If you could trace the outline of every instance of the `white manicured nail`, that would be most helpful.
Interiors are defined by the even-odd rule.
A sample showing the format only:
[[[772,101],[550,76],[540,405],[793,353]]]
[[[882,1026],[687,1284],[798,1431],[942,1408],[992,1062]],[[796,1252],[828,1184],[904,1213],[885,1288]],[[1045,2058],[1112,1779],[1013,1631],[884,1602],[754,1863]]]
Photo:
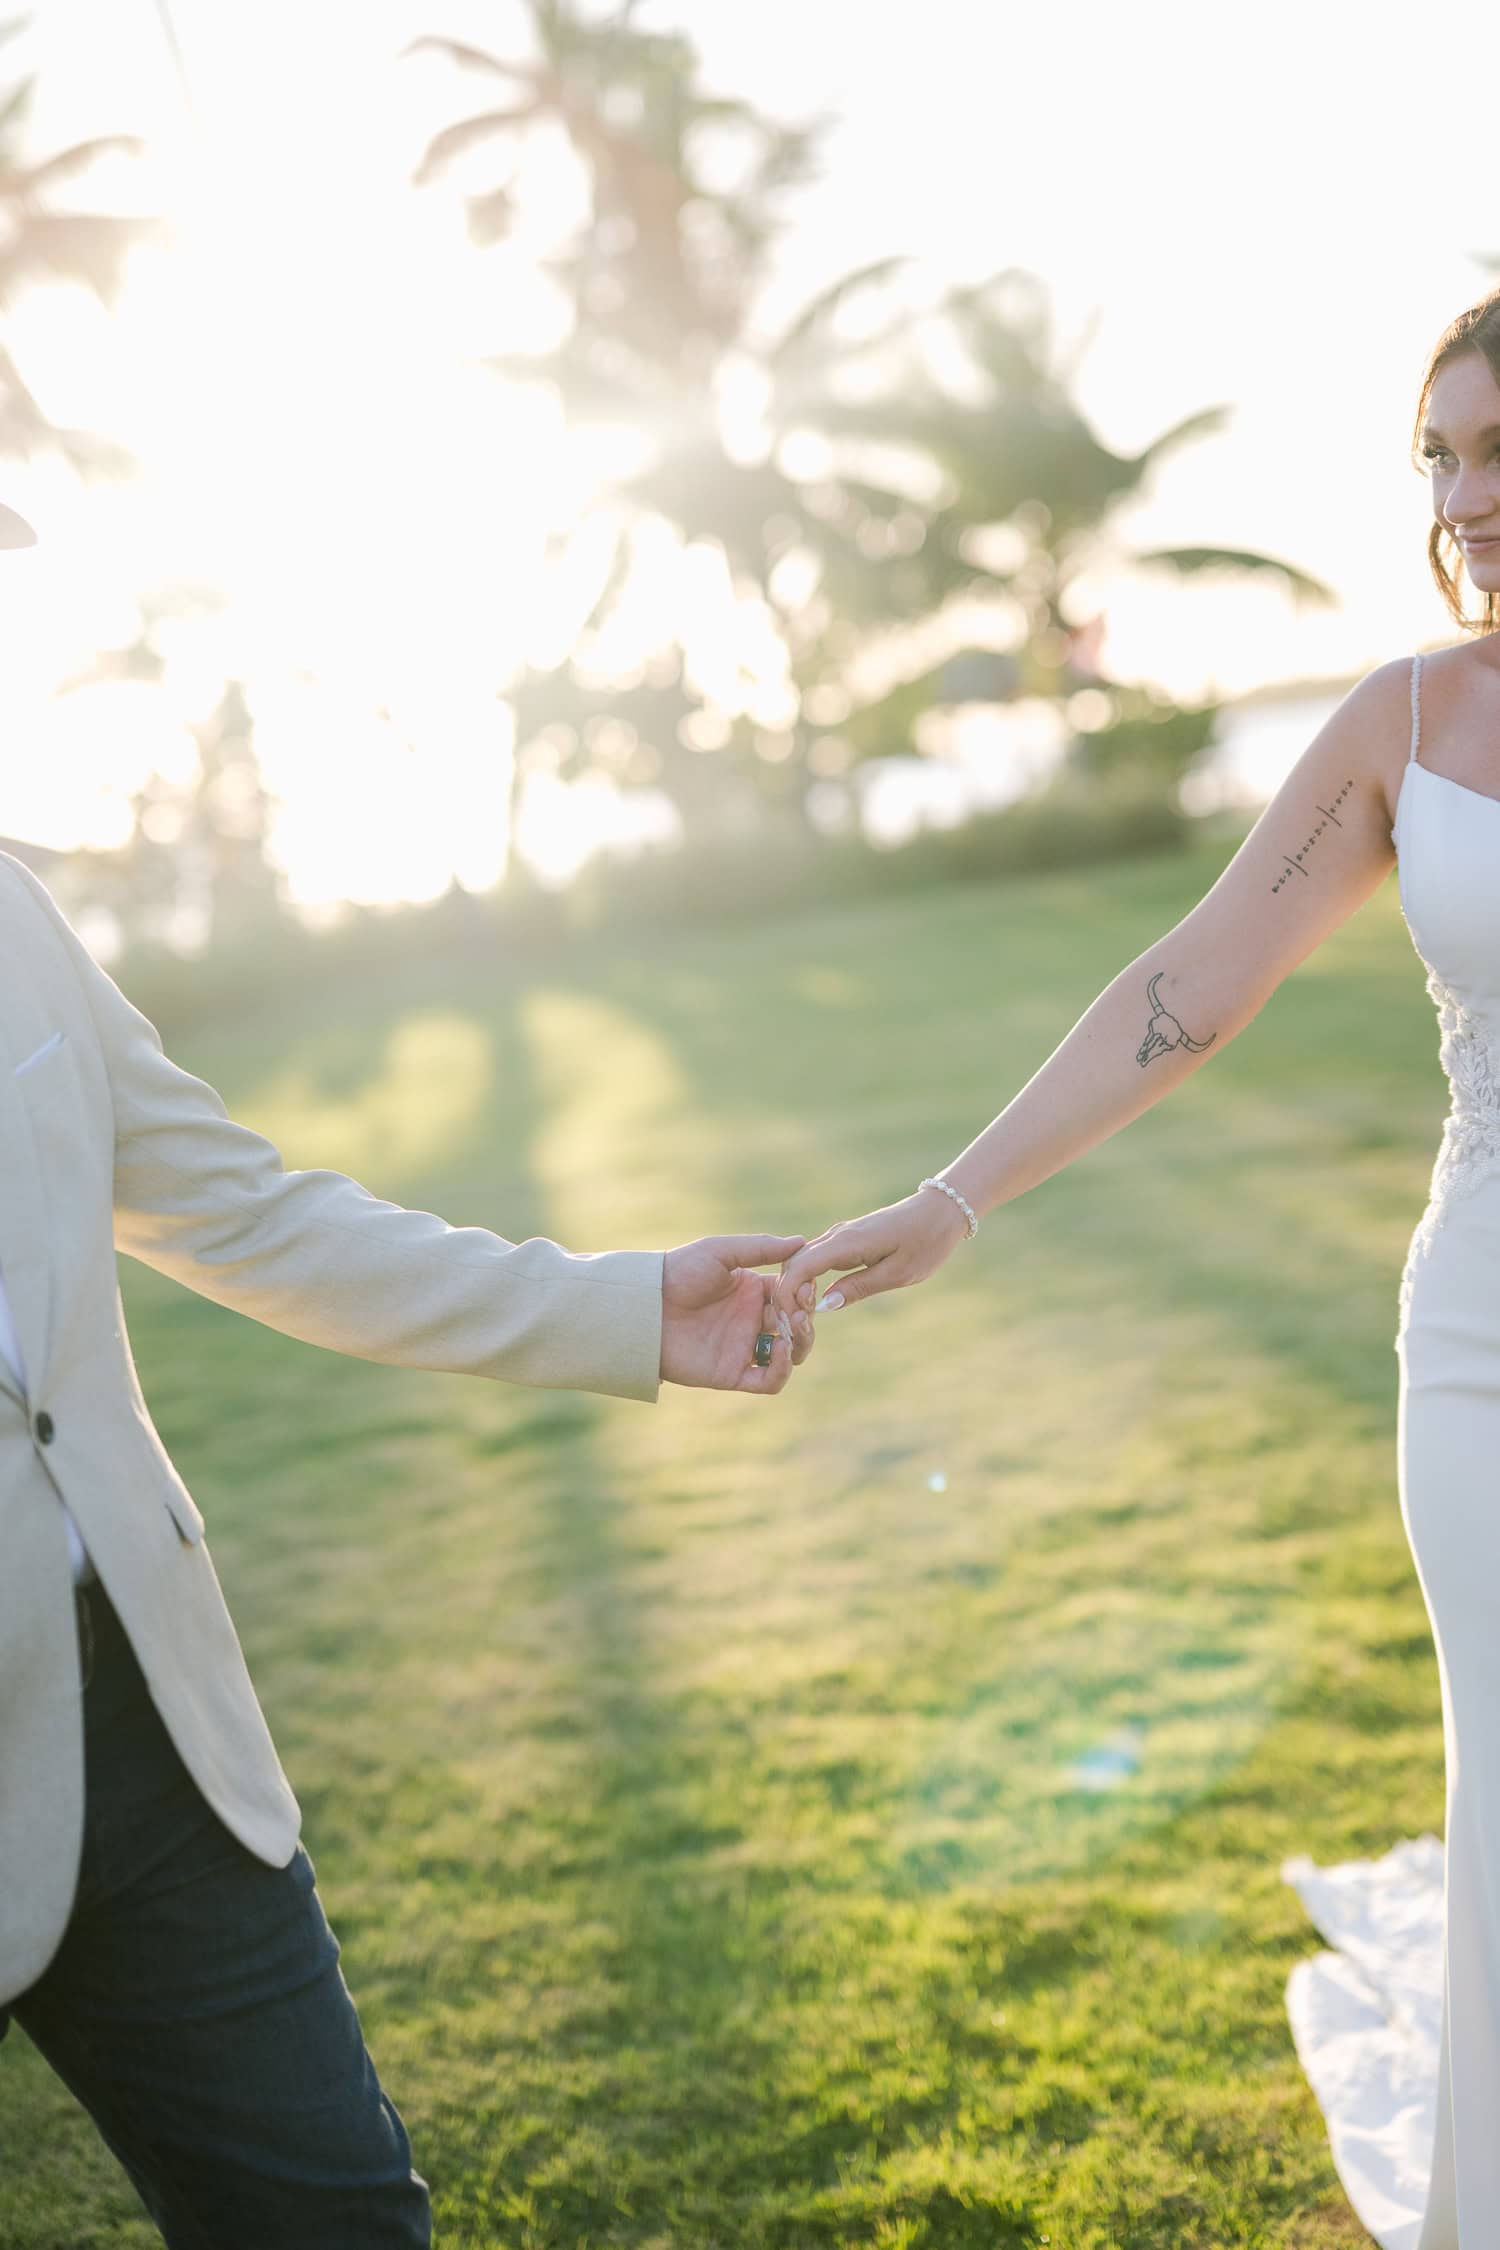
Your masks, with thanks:
[[[819,1312],[836,1310],[844,1305],[845,1300],[842,1294],[835,1291],[827,1294],[819,1301],[815,1309]]]

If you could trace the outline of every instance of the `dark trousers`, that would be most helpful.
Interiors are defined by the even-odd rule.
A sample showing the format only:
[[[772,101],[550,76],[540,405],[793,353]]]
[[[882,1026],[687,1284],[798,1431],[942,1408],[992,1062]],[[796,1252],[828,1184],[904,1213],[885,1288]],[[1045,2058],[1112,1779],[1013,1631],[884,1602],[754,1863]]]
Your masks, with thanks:
[[[430,2206],[400,2118],[378,2083],[303,1848],[283,1870],[268,1868],[233,1837],[201,1797],[158,1717],[120,1621],[98,1583],[78,1591],[86,1750],[86,1811],[79,1890],[61,1947],[37,1983],[10,2003],[10,2012],[93,2118],[172,2250],[426,2250],[431,2241]]]

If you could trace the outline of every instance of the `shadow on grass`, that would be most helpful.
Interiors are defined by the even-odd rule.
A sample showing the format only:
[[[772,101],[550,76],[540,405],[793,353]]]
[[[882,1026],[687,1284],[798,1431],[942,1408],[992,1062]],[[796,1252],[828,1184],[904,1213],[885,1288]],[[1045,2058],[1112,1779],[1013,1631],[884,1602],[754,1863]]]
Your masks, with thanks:
[[[891,1813],[962,1808],[973,1778],[1041,1729],[1108,1623],[1082,1609],[1040,1675],[1041,1713],[1018,1711],[1010,1675],[979,1667],[1008,1624],[1006,1554],[918,1547],[900,1511],[926,1460],[934,1408],[920,1338],[963,1352],[980,1416],[995,1308],[977,1264],[944,1279],[956,1345],[917,1303],[870,1328],[837,1392],[840,1424],[778,1467],[818,1500],[820,1545],[785,1546],[788,1577],[875,1547],[903,1597],[843,1662],[714,1694],[677,1679],[645,1579],[675,1532],[641,1503],[641,1471],[607,1407],[558,1399],[475,1413],[465,1441],[479,1494],[449,1493],[412,1454],[370,1474],[401,1434],[440,1450],[443,1415],[371,1421],[368,1385],[320,1380],[304,1422],[246,1419],[264,1480],[294,1485],[346,1442],[359,1473],[318,1487],[316,1544],[292,1503],[252,1586],[276,1695],[328,1713],[322,1781],[302,1788],[311,1829],[373,1873],[329,1909],[361,1961],[357,1984],[409,2080],[419,2163],[434,2182],[445,2240],[539,2250],[592,2244],[1032,2246],[1057,2164],[1161,2095],[1089,2075],[1066,2045],[1066,2003],[1113,1973],[1110,1914],[1089,1884],[1111,1847],[1167,1853],[1184,1798],[1165,1793],[1131,1834],[1099,1822],[1085,1864],[1000,1897],[975,1894],[976,1856],[951,1834],[891,1841]],[[672,1108],[644,1108],[597,1161],[677,1170],[709,1226],[809,1225],[889,1196],[951,1152],[1036,1065],[1106,978],[1159,928],[1157,876],[1101,903],[1088,885],[1058,886],[1045,930],[1012,899],[939,902],[921,947],[891,951],[876,906],[827,925],[827,958],[808,958],[810,924],[758,934],[751,975],[668,946],[542,986],[490,980],[477,1013],[492,1040],[494,1111],[428,1171],[378,1181],[459,1222],[576,1240],[589,1183],[561,1178],[546,1145],[557,1102],[536,1072],[536,992],[604,1000],[664,1063]],[[1216,1079],[1004,1214],[1002,1266],[1079,1345],[1081,1445],[1090,1414],[1212,1412],[1214,1367],[1237,1352],[1315,1422],[1322,1401],[1359,1399],[1373,1430],[1389,1411],[1395,1355],[1369,1358],[1396,1275],[1298,1170],[1415,1151],[1387,981],[1356,964],[1340,1021],[1392,1097],[1393,1122],[1365,1119],[1343,1062],[1311,1092],[1330,991],[1292,988]],[[1090,1505],[1022,1521],[1034,1593],[1110,1575],[1073,1562],[1082,1534],[1140,1533],[1146,1511],[1102,1487]],[[1119,1308],[1130,1337],[1197,1331],[1200,1362],[1156,1365],[1140,1401],[1118,1403],[1092,1322]],[[1181,1611],[1148,1646],[1199,1698],[1222,1673],[1233,1711],[1233,1665],[1205,1639],[1188,1576]],[[1176,2174],[1129,2237],[1142,2248],[1210,2237],[1198,2185]],[[1264,1473],[1245,1537],[1287,1530],[1277,1478],[1306,1429],[1241,1431]],[[358,1109],[356,1053],[309,1043],[312,1085]],[[1201,2028],[1163,2021],[1156,2035],[1182,2079],[1211,2064]],[[518,1525],[502,1571],[475,1544],[485,1504]],[[870,1719],[854,1743],[796,1736],[796,1720]],[[1291,1212],[1296,1250],[1264,1276],[1251,1263]],[[449,1714],[435,1699],[442,1668],[474,1677]],[[733,1537],[789,1536],[769,1505]],[[185,1325],[171,1340],[200,1372],[215,1361]],[[766,1661],[800,1629],[797,1618],[767,1626]],[[1217,1782],[1191,1805],[1207,1837]],[[1261,2209],[1285,2211],[1291,2188],[1265,2187]],[[1100,1719],[1122,1684],[1099,1670]],[[1048,1476],[1018,1442],[1016,1476]],[[536,1648],[531,1683],[506,1647]],[[1166,1543],[1133,1550],[1168,1572]],[[339,1584],[364,1549],[372,1576]],[[768,1580],[745,1569],[746,1611]],[[988,1020],[967,993],[1003,996]],[[1246,1712],[1265,1720],[1257,1671]]]

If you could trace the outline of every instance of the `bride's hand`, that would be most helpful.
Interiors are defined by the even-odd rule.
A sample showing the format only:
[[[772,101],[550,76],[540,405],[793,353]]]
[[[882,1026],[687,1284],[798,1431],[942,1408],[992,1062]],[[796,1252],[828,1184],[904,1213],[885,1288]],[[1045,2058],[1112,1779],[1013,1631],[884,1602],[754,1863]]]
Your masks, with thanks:
[[[920,1189],[901,1201],[827,1230],[787,1260],[773,1290],[779,1308],[832,1311],[895,1288],[910,1286],[931,1275],[966,1237],[965,1215],[946,1195]],[[844,1275],[814,1305],[818,1276],[831,1272]]]

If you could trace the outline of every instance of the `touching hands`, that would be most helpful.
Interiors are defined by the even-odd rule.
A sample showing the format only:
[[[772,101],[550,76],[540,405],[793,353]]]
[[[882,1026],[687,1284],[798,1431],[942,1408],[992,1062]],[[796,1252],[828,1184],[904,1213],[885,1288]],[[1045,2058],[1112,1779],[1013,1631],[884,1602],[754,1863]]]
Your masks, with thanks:
[[[806,1244],[787,1259],[773,1292],[776,1305],[791,1314],[838,1309],[891,1289],[913,1285],[931,1275],[966,1237],[967,1223],[962,1211],[946,1195],[927,1188],[858,1219],[840,1223]],[[845,1276],[818,1299],[816,1286],[819,1275],[832,1272]]]
[[[683,1385],[775,1395],[814,1348],[812,1315],[923,1280],[941,1265],[969,1232],[964,1212],[944,1193],[924,1188],[888,1207],[832,1227],[816,1238],[757,1236],[703,1238],[664,1254],[661,1380]],[[821,1299],[816,1291],[819,1275],[842,1275]],[[755,1270],[775,1263],[782,1269],[775,1277]]]
[[[782,1262],[800,1250],[805,1237],[707,1237],[667,1252],[664,1259],[661,1379],[683,1385],[771,1395],[780,1392],[814,1346],[813,1324],[805,1307],[778,1308],[773,1301],[773,1278],[752,1269]],[[772,1338],[764,1366],[756,1363],[756,1339],[764,1333]]]

